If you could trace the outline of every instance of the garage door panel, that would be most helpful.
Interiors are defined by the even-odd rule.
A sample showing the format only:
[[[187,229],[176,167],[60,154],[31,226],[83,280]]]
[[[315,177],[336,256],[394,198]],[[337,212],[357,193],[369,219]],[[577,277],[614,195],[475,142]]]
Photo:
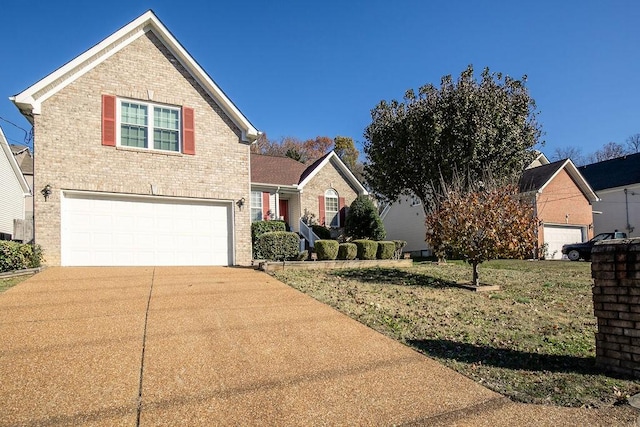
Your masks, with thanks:
[[[562,254],[561,249],[564,244],[574,243],[583,241],[583,228],[578,226],[560,226],[544,225],[544,241],[548,246],[548,254],[550,259],[562,259]]]
[[[202,201],[191,202],[162,199],[115,197],[109,198],[90,195],[71,194],[64,197],[62,207],[62,265],[227,265],[231,264],[229,223],[229,205]]]

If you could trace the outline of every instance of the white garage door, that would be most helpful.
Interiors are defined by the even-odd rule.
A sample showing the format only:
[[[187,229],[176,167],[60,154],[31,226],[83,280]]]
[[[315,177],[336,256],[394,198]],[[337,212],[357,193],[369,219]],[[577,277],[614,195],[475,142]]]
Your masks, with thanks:
[[[544,242],[548,244],[548,259],[562,259],[562,254],[561,249],[564,244],[582,242],[583,240],[583,227],[560,226],[544,225]]]
[[[62,199],[61,214],[61,264],[67,266],[214,265],[232,265],[230,237],[230,205],[209,202],[162,199],[146,197],[128,197],[88,195],[67,192]]]

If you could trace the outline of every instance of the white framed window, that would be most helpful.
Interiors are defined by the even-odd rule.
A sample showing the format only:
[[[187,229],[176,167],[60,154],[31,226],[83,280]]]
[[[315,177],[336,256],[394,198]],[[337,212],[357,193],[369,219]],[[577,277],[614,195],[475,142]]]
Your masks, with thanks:
[[[181,113],[180,108],[171,107],[144,102],[121,99],[117,104],[118,132],[117,139],[118,145],[122,146],[176,152],[180,152],[181,134],[180,136]]]
[[[338,193],[333,189],[329,189],[325,191],[324,199],[325,197],[325,222],[327,226],[332,227],[340,227],[339,208],[339,200]]]
[[[263,206],[262,203],[263,199],[262,196],[262,192],[258,191],[251,191],[250,210],[251,208],[251,222],[261,221],[262,219]]]

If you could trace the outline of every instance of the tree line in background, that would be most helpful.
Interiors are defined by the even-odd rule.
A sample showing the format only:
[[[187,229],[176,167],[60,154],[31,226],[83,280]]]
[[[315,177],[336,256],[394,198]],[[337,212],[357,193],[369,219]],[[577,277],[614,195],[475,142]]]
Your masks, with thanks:
[[[364,165],[359,159],[359,153],[352,138],[343,136],[337,136],[333,139],[326,136],[318,136],[313,139],[302,140],[291,136],[283,137],[278,140],[269,139],[264,132],[255,144],[251,145],[251,151],[259,154],[286,157],[288,157],[305,164],[310,164],[323,156],[333,150],[336,154],[345,164],[359,181],[364,182]]]
[[[570,158],[576,166],[581,166],[621,157],[630,154],[640,153],[640,133],[637,133],[627,138],[624,145],[616,142],[609,142],[603,145],[601,149],[589,154],[583,154],[580,148],[574,146],[555,148],[550,160],[555,161]]]

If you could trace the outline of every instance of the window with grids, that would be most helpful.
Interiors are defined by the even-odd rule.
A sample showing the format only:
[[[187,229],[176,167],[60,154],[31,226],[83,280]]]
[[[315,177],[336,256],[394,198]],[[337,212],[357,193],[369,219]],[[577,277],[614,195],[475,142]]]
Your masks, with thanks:
[[[251,221],[253,222],[262,220],[262,214],[263,210],[262,201],[263,201],[262,196],[262,192],[258,191],[251,191],[251,198],[250,202],[251,210]]]
[[[326,224],[330,227],[339,227],[339,201],[338,194],[334,189],[330,189],[325,191],[325,220]]]
[[[128,101],[122,100],[120,104],[120,125],[119,129],[120,133],[119,141],[121,146],[180,152],[180,109],[146,103]]]

